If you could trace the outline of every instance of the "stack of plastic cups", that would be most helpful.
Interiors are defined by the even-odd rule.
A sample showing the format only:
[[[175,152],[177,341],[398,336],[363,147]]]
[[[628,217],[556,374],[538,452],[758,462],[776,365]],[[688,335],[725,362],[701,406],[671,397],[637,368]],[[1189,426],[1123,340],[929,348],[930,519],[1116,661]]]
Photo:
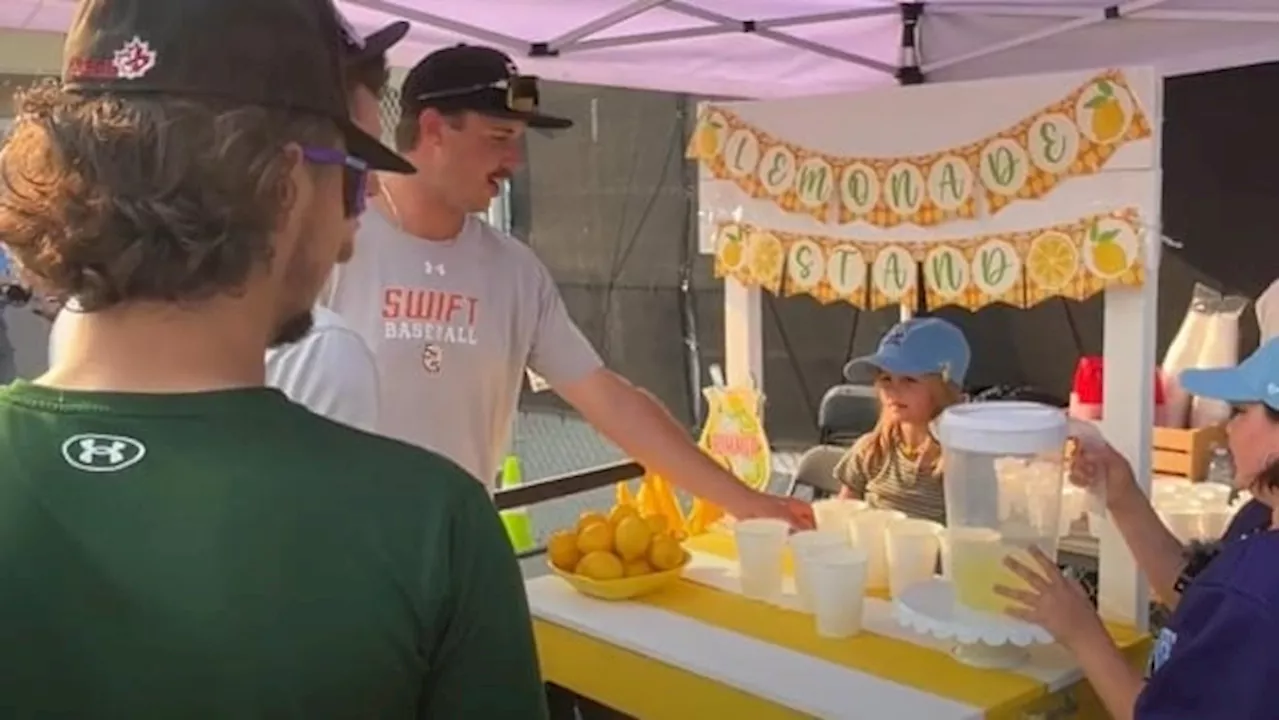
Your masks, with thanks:
[[[889,523],[907,518],[903,512],[881,509],[868,509],[854,515],[849,522],[849,533],[853,546],[864,551],[867,557],[866,586],[869,590],[887,590],[889,582],[888,573],[888,565],[885,548],[885,539],[886,529]]]

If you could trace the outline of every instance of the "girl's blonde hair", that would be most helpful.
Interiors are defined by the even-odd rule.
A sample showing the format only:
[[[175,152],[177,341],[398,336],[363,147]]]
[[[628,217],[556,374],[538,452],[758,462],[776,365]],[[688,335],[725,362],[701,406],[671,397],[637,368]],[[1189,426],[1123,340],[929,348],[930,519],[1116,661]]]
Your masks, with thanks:
[[[901,423],[890,419],[882,408],[879,418],[873,429],[857,441],[853,450],[863,467],[875,474],[888,462],[894,447],[903,441]],[[947,408],[960,402],[963,398],[961,390],[938,374],[928,374],[918,379],[927,386],[934,407],[930,419],[935,419]],[[917,470],[930,461],[935,471],[940,471],[942,466],[941,447],[931,432],[917,459]]]

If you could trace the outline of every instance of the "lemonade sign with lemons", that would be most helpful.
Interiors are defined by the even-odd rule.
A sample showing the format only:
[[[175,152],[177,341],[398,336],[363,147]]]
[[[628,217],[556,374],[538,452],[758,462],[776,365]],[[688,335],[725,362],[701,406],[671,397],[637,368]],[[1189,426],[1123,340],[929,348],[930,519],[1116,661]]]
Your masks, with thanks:
[[[703,390],[708,403],[708,415],[698,445],[710,456],[750,487],[760,490],[766,487],[771,477],[770,450],[761,415],[762,394],[752,387],[732,387],[712,386]]]

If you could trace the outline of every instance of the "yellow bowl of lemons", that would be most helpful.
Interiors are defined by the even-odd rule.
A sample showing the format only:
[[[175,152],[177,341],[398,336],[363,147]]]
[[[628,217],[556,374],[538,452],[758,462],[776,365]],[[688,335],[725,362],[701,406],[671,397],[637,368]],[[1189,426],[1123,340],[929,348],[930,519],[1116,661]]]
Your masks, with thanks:
[[[594,512],[584,513],[574,528],[560,531],[552,535],[547,544],[548,563],[553,571],[583,595],[605,600],[622,600],[635,598],[652,593],[678,580],[691,558],[681,545],[677,530],[669,528],[665,518],[658,515],[643,517],[630,505],[618,505],[608,515]]]

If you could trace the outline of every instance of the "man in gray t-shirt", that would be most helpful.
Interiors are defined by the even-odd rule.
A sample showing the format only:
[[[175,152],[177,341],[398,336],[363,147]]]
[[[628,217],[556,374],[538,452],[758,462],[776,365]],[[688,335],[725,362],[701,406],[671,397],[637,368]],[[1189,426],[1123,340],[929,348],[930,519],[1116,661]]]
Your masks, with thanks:
[[[603,367],[596,353],[569,317],[553,279],[529,247],[476,219],[521,161],[525,128],[564,129],[572,122],[538,112],[536,79],[520,75],[510,58],[495,49],[461,45],[431,53],[408,73],[401,92],[401,116],[396,131],[396,146],[419,170],[412,176],[381,178],[381,197],[362,218],[353,259],[334,273],[326,304],[367,342],[378,363],[381,396],[379,432],[442,453],[491,486],[508,438],[526,366],[535,372],[603,434],[647,467],[738,517],[781,517],[802,528],[813,525],[808,504],[752,491],[697,449],[687,433],[653,397]]]

